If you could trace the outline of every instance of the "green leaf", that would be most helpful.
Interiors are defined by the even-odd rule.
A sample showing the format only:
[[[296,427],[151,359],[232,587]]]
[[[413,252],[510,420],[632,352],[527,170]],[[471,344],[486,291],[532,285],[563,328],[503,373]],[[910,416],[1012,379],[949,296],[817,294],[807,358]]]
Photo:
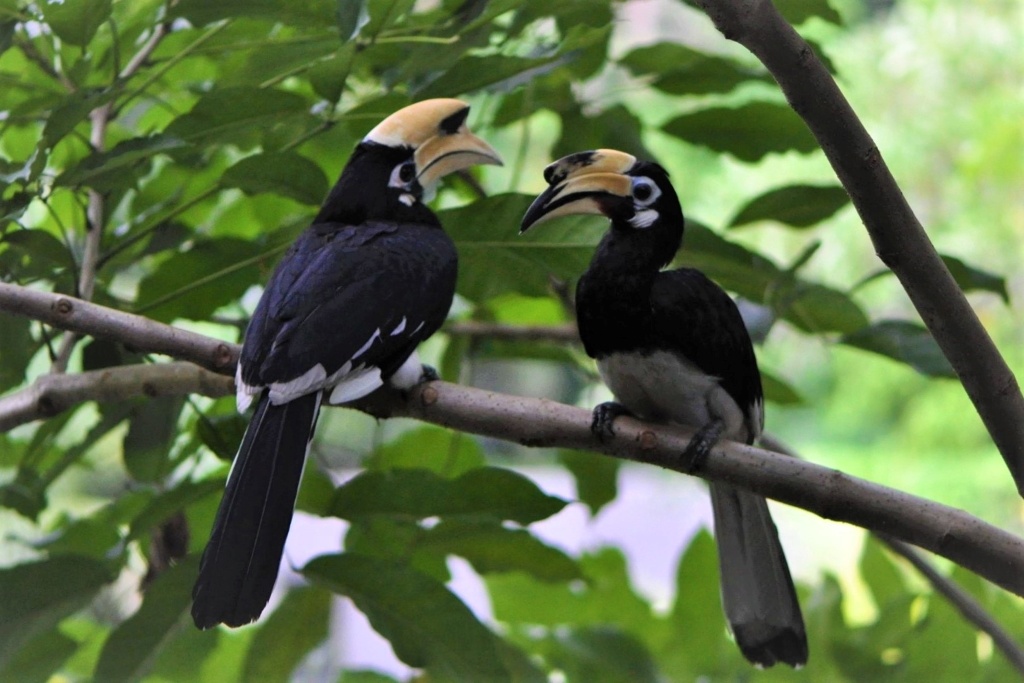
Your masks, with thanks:
[[[308,579],[337,593],[347,595],[367,617],[376,631],[389,640],[397,656],[409,666],[427,669],[431,674],[460,681],[511,681],[499,655],[494,635],[480,623],[469,609],[440,583],[429,577],[397,563],[351,554],[322,556],[311,561],[302,571]]]
[[[542,581],[555,582],[583,578],[575,561],[562,551],[544,543],[524,529],[509,529],[496,522],[465,521],[445,519],[425,533],[416,543],[416,550],[457,555],[469,561],[479,574],[520,571],[531,575]]]
[[[513,624],[521,623],[555,628],[564,625],[576,625],[580,626],[614,624],[632,633],[646,633],[652,628],[652,615],[650,605],[633,591],[624,555],[618,548],[603,548],[592,554],[585,554],[578,560],[585,577],[585,582],[557,583],[542,582],[522,573],[492,574],[485,577],[495,617],[498,621]]]
[[[312,28],[320,28],[335,25],[334,3],[327,0],[290,0],[284,3],[277,0],[222,0],[212,3],[205,0],[178,0],[170,9],[170,14],[175,17],[184,17],[196,25],[203,25],[224,19],[255,18],[273,22],[281,22],[296,26]]]
[[[553,647],[549,656],[552,664],[558,669],[565,672],[566,680],[593,683],[618,683],[624,681],[635,683],[658,683],[661,679],[653,658],[641,642],[616,628],[605,626],[597,626],[557,632],[553,639]]]
[[[976,268],[953,256],[943,255],[941,257],[954,279],[963,291],[979,290],[992,292],[1000,296],[1008,306],[1010,301],[1005,277]]]
[[[262,193],[275,193],[309,205],[319,205],[326,195],[329,187],[327,177],[317,164],[294,152],[266,152],[247,157],[227,169],[221,179],[221,186],[227,188],[238,188],[250,195]]]
[[[552,275],[566,280],[578,277],[586,268],[592,256],[594,247],[603,234],[607,222],[597,217],[571,217],[554,222],[519,236],[519,224],[533,198],[527,195],[505,194],[486,198],[464,207],[438,211],[442,223],[455,242],[460,254],[459,278],[457,292],[471,301],[481,302],[502,294],[515,293],[530,296],[548,295],[548,277]]]
[[[854,333],[868,324],[868,320],[862,309],[845,293],[820,285],[797,281],[788,283],[780,283],[777,290],[771,292],[771,300],[767,302],[778,316],[785,318],[801,329],[812,334],[827,332]]]
[[[885,356],[910,366],[923,374],[936,377],[956,377],[955,373],[928,330],[919,324],[908,321],[896,320],[883,320],[852,333],[844,335],[841,339],[841,343]]]
[[[366,5],[366,0],[337,0],[336,11],[337,27],[342,41],[348,41],[358,36],[360,31],[369,21],[369,16]]]
[[[17,229],[8,231],[0,240],[0,245],[3,249],[0,254],[3,258],[0,264],[6,262],[7,266],[0,265],[0,274],[8,274],[13,279],[53,278],[55,273],[63,270],[74,271],[74,263],[66,245],[48,231],[41,229]]]
[[[769,191],[748,202],[731,221],[730,228],[765,220],[772,220],[796,227],[807,227],[812,226],[830,217],[850,202],[849,197],[844,189],[839,186],[793,185]]]
[[[188,251],[171,255],[151,274],[144,278],[139,285],[137,311],[162,322],[170,322],[177,318],[208,320],[219,307],[235,302],[250,286],[260,281],[260,272],[255,259],[258,253],[256,244],[243,240],[224,238],[218,239],[197,240]]]
[[[714,540],[706,529],[701,529],[694,536],[681,557],[677,570],[675,583],[676,595],[670,618],[677,639],[685,639],[688,647],[678,649],[672,656],[686,660],[689,669],[699,671],[711,669],[719,659],[724,648],[733,647],[723,635],[727,631],[720,600],[718,558]]]
[[[765,399],[774,403],[781,405],[795,405],[802,404],[803,401],[799,394],[792,386],[781,379],[771,374],[761,370],[762,383]]]
[[[264,681],[287,681],[304,656],[327,638],[331,604],[330,594],[320,589],[312,587],[301,587],[290,590],[282,602],[264,622],[252,641],[243,671],[242,681],[250,681],[257,683]]]
[[[786,20],[795,25],[799,25],[811,17],[818,17],[826,21],[836,24],[841,24],[841,17],[827,0],[775,0],[776,7]]]
[[[617,495],[617,481],[622,462],[615,458],[611,458],[584,451],[563,450],[558,453],[559,460],[574,478],[577,498],[589,507],[591,516],[596,516],[603,507],[614,500]]]
[[[859,566],[860,575],[871,592],[876,606],[880,609],[887,605],[894,600],[907,595],[907,586],[899,569],[884,550],[881,544],[871,536],[866,536],[863,550],[861,556]]]
[[[55,628],[60,621],[86,606],[100,588],[113,578],[106,565],[93,559],[68,555],[24,563],[0,570],[0,669],[4,668],[19,649],[34,638]]]
[[[58,176],[54,183],[59,186],[77,187],[82,185],[101,190],[109,190],[123,186],[127,187],[133,185],[135,180],[143,174],[138,172],[136,167],[142,163],[151,161],[156,154],[185,147],[185,143],[178,139],[164,135],[155,135],[123,141],[107,152],[94,152]]]
[[[552,155],[557,158],[583,150],[606,148],[622,150],[642,158],[653,158],[657,156],[648,151],[642,140],[642,125],[639,119],[623,105],[619,104],[608,108],[595,116],[583,116],[576,107],[562,114],[561,136],[552,151]],[[605,225],[606,221],[599,223]]]
[[[112,4],[111,0],[65,0],[61,3],[45,2],[40,4],[47,24],[60,39],[68,43],[81,47],[87,46],[100,26],[110,18]]]
[[[556,67],[564,58],[554,57],[539,59],[494,55],[479,57],[464,57],[417,93],[417,99],[456,96],[489,87],[504,86],[504,89],[509,89],[540,76]]]
[[[201,441],[218,457],[223,460],[232,461],[237,453],[248,424],[248,420],[233,410],[230,414],[205,414],[200,416],[195,423],[195,430]]]
[[[21,648],[5,667],[0,666],[0,679],[20,683],[46,683],[78,648],[80,643],[58,631],[52,630],[40,634]]]
[[[123,441],[124,462],[129,473],[135,480],[142,482],[156,482],[165,476],[173,465],[170,456],[170,449],[178,433],[177,424],[179,415],[184,404],[184,398],[176,396],[161,396],[142,401],[132,412],[129,429]]]
[[[522,524],[528,524],[548,517],[560,511],[567,504],[563,500],[544,494],[532,481],[510,470],[487,467],[468,471],[452,481],[426,470],[406,469],[382,472],[374,471],[361,473],[337,489],[329,511],[330,515],[351,519],[380,514],[409,516],[415,518],[460,516],[513,521]]]
[[[765,73],[743,67],[731,60],[706,54],[673,42],[664,42],[634,49],[619,62],[637,76],[656,76],[650,85],[672,95],[697,95],[728,92],[748,80],[767,80]]]
[[[128,540],[138,540],[148,536],[148,533],[173,515],[208,496],[213,496],[223,488],[223,482],[216,479],[211,479],[198,482],[185,481],[179,484],[172,489],[163,492],[153,498],[132,518],[129,529]]]
[[[0,347],[4,350],[0,358],[0,393],[22,383],[25,379],[25,373],[29,362],[38,347],[31,334],[32,321],[28,318],[0,312]]]
[[[193,627],[188,615],[191,603],[191,592],[198,568],[198,556],[190,556],[169,568],[145,592],[142,605],[137,612],[113,630],[104,645],[95,669],[93,681],[101,683],[141,680],[151,670],[163,647],[182,629]]]
[[[61,139],[81,124],[88,120],[89,115],[92,110],[112,100],[114,96],[114,90],[108,91],[97,91],[91,90],[79,91],[69,94],[56,106],[52,109],[47,117],[42,136],[41,147],[45,149],[50,149]]]
[[[217,144],[232,143],[247,145],[253,144],[258,135],[277,124],[291,120],[306,113],[307,105],[305,99],[294,93],[271,88],[241,87],[231,87],[213,90],[202,96],[189,112],[179,117],[168,125],[165,131],[167,135],[198,144],[213,143]]]
[[[405,433],[400,437],[376,449],[365,464],[367,469],[380,470],[407,469],[426,469],[446,478],[452,478],[485,465],[484,453],[477,440],[470,435],[430,425],[425,425]]]
[[[735,108],[727,107],[714,107],[683,115],[671,120],[662,127],[665,132],[693,144],[705,146],[717,152],[729,153],[743,161],[754,162],[773,152],[779,153],[794,150],[805,154],[818,148],[817,142],[801,119],[787,105],[764,102],[752,102]]]

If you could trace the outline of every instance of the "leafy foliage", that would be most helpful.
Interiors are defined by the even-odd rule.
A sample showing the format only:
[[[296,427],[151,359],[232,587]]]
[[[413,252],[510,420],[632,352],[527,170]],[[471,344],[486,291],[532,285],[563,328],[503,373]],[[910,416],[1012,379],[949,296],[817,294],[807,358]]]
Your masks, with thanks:
[[[417,98],[462,96],[473,104],[472,126],[501,147],[513,170],[511,179],[489,169],[442,191],[437,211],[460,251],[457,316],[470,320],[549,325],[570,321],[553,291],[582,272],[604,228],[600,220],[571,218],[519,237],[518,225],[548,159],[585,148],[614,147],[656,158],[666,138],[700,158],[744,165],[786,156],[817,156],[816,143],[795,113],[769,92],[773,81],[752,62],[676,40],[611,50],[624,30],[619,5],[598,1],[227,0],[221,1],[0,1],[0,280],[76,295],[84,265],[95,266],[94,301],[236,340],[252,307],[252,287],[266,280],[279,254],[304,227],[356,142],[382,117]],[[575,555],[543,539],[535,526],[568,506],[520,473],[485,464],[510,454],[500,446],[433,427],[384,430],[325,415],[324,461],[344,443],[365,471],[338,485],[308,466],[298,509],[346,521],[344,549],[312,560],[301,571],[314,586],[293,589],[256,626],[238,631],[195,632],[187,615],[196,564],[222,485],[223,461],[232,458],[245,425],[228,400],[161,398],[124,404],[89,405],[0,437],[0,507],[31,532],[1,542],[14,548],[0,572],[0,680],[287,680],[333,631],[329,593],[349,597],[405,663],[438,680],[544,681],[555,671],[570,681],[789,680],[805,674],[751,671],[730,641],[719,609],[714,542],[702,531],[681,552],[671,606],[665,611],[632,585],[629,561],[620,548],[596,548]],[[951,373],[923,326],[876,313],[859,291],[810,276],[820,239],[849,199],[835,186],[792,182],[749,198],[728,219],[708,227],[692,219],[677,263],[701,268],[731,291],[764,308],[769,346],[776,330],[871,351],[935,377]],[[976,633],[938,599],[920,592],[881,548],[867,544],[859,569],[876,612],[858,623],[847,622],[840,584],[830,577],[804,591],[812,653],[806,677],[816,680],[999,680],[1009,669],[998,657],[977,657]],[[428,345],[446,376],[471,376],[501,362],[568,401],[589,400],[590,367],[574,349],[442,337]],[[46,371],[62,344],[56,330],[0,313],[0,392],[14,391]],[[566,451],[544,461],[566,469],[592,518],[613,506],[619,492],[619,462]],[[447,585],[453,556],[467,561],[485,582],[495,618],[475,614]],[[72,371],[153,360],[99,340],[71,358]],[[749,244],[753,226],[766,221],[793,228],[794,258],[785,261]],[[1010,298],[1006,279],[949,255],[945,260],[961,286]],[[827,0],[779,0],[790,21],[843,23]],[[972,590],[1007,623],[1020,623],[1020,604],[974,583]],[[180,515],[191,531],[168,568],[161,558],[175,548],[159,531]],[[765,377],[768,399],[795,404],[800,397],[783,373]],[[117,576],[142,603],[132,614],[110,594]],[[372,671],[343,671],[340,681],[396,680]],[[138,592],[140,557],[151,574]],[[660,120],[644,109],[649,101],[661,102]]]

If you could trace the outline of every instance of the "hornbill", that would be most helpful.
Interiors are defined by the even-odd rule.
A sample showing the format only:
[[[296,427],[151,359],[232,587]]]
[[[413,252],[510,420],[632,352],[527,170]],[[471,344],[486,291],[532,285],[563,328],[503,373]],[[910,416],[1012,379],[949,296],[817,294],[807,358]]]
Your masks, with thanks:
[[[616,416],[629,413],[642,419],[687,425],[699,430],[682,456],[684,465],[698,467],[720,436],[751,444],[763,430],[763,393],[752,344],[735,303],[721,288],[696,269],[663,270],[680,247],[684,229],[683,209],[663,167],[615,150],[597,150],[568,155],[546,167],[544,174],[549,186],[531,205],[522,221],[522,231],[553,217],[575,214],[601,214],[611,219],[611,227],[597,248],[590,265],[577,283],[575,303],[580,337],[589,356],[596,359],[599,372],[619,403],[604,403],[594,409],[592,429],[601,440],[613,436],[612,424]],[[765,498],[722,482],[713,482],[710,487],[719,559],[723,608],[737,644],[750,662],[766,667],[781,661],[796,667],[807,662],[805,627],[785,556]]]
[[[441,327],[453,300],[457,269],[456,250],[436,216],[424,203],[444,175],[478,164],[501,164],[499,153],[467,129],[468,104],[454,99],[435,99],[412,104],[383,119],[358,145],[310,226],[301,234],[275,269],[246,329],[236,376],[238,410],[256,406],[232,467],[193,591],[192,617],[200,629],[223,623],[236,627],[256,620],[266,606],[275,582],[305,460],[322,400],[334,405],[354,401],[387,383],[402,390],[437,376],[419,363],[415,347]]]

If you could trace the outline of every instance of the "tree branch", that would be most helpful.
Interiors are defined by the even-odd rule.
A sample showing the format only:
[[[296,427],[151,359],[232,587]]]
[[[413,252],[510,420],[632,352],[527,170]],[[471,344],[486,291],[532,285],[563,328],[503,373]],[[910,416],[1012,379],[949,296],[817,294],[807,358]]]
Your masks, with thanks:
[[[106,219],[106,195],[91,187],[88,191],[86,231],[85,243],[79,272],[78,295],[83,300],[92,300],[103,237],[103,229]],[[106,148],[108,127],[115,114],[114,102],[110,101],[90,111],[90,145],[95,152],[103,152]],[[153,33],[117,76],[121,80],[130,78],[143,66],[168,31],[166,23],[159,23],[154,29]],[[52,365],[51,372],[58,374],[65,372],[71,355],[79,337],[76,333],[70,332],[63,337],[60,348]]]
[[[1020,596],[1024,596],[1024,541],[965,512],[807,462],[737,443],[723,442],[713,449],[698,476],[725,481],[833,520],[845,522],[891,536],[939,554]],[[404,416],[471,433],[516,442],[527,446],[583,449],[683,472],[679,459],[693,433],[677,427],[648,425],[623,416],[616,421],[616,438],[609,443],[599,443],[590,431],[591,412],[548,400],[512,396],[435,381],[412,390],[406,398],[395,392],[378,392],[354,407],[379,417]],[[59,327],[119,340],[138,349],[201,361],[213,371],[231,375],[239,347],[134,316],[63,296],[36,292],[0,282],[0,310],[33,317]]]
[[[919,552],[913,547],[884,533],[873,532],[873,536],[893,552],[907,560],[932,586],[936,591],[947,599],[961,614],[965,619],[990,636],[996,647],[1000,649],[1010,664],[1024,675],[1024,651],[1008,632],[991,616],[985,608],[951,579],[942,574]],[[774,435],[767,433],[760,438],[761,445],[769,450],[782,455],[798,459],[802,457]]]
[[[990,636],[996,646],[1018,672],[1024,675],[1024,651],[1007,631],[968,593],[952,580],[938,572],[916,549],[903,542],[884,534],[878,533],[874,535],[893,552],[905,559],[932,584],[931,585],[957,609],[965,619]]]
[[[29,388],[0,398],[0,433],[30,421],[48,418],[86,401],[115,402],[140,397],[179,396],[191,394],[219,397],[234,394],[233,378],[214,373],[187,362],[172,362],[155,364],[122,366],[70,375],[41,375]]]
[[[739,42],[761,60],[779,84],[793,109],[802,117],[818,141],[860,215],[879,257],[896,274],[922,319],[956,372],[1010,470],[1019,491],[1024,497],[1024,399],[1016,379],[939,256],[902,193],[875,144],[831,76],[809,46],[783,18],[770,0],[700,0],[700,4],[726,39]]]
[[[190,361],[215,372],[226,374],[232,373],[238,356],[238,346],[150,320],[144,317],[122,312],[67,296],[39,291],[0,282],[0,311],[26,316],[64,330],[117,341],[134,350],[163,354]]]

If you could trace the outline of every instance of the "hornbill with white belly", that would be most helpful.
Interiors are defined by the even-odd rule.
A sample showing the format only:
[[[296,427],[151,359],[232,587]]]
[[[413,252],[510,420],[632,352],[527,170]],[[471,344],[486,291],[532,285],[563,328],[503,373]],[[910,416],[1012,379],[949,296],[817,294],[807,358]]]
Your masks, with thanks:
[[[223,623],[234,627],[257,620],[268,601],[275,582],[305,460],[322,399],[331,404],[351,403],[387,383],[405,390],[432,376],[418,361],[415,347],[441,327],[453,300],[457,269],[456,250],[434,213],[424,203],[444,175],[478,164],[501,164],[498,153],[466,128],[469,105],[453,98],[414,103],[384,119],[358,144],[316,217],[281,260],[270,279],[246,330],[236,376],[238,410],[256,406],[231,470],[193,591],[192,617],[200,629]]]
[[[671,261],[683,241],[684,219],[680,203],[666,171],[660,166],[611,149],[572,154],[546,167],[544,176],[550,187],[535,200],[523,219],[522,230],[561,215],[600,213],[612,221],[575,293],[580,338],[618,402],[599,405],[594,412],[593,429],[600,439],[610,438],[615,416],[629,413],[641,419],[685,425],[699,430],[682,456],[684,465],[698,467],[720,436],[751,444],[763,431],[762,385],[752,345],[735,303],[721,288],[696,269],[661,270]],[[767,667],[779,661],[798,667],[808,659],[805,627],[787,563],[765,498],[722,482],[712,482],[710,487],[719,559],[723,608],[740,650],[752,663]]]

